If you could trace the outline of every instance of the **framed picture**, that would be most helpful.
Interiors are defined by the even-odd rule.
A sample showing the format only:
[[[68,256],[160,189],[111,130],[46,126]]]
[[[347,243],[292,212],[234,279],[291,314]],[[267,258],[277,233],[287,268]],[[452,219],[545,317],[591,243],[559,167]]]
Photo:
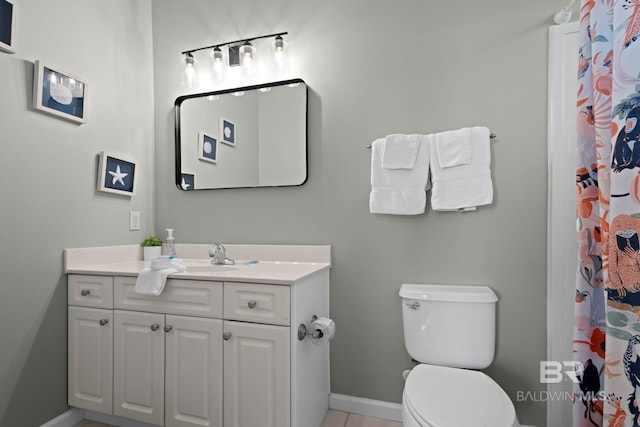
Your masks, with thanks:
[[[236,146],[236,127],[234,123],[227,119],[220,117],[219,122],[219,138],[220,142],[227,144],[227,145]]]
[[[190,174],[182,173],[181,176],[181,184],[180,186],[182,190],[187,190],[185,191],[194,190],[195,188],[195,178],[194,174]]]
[[[218,148],[218,140],[210,136],[203,132],[199,132],[198,154],[198,158],[201,160],[210,162],[215,163],[217,162]]]
[[[113,156],[104,152],[100,152],[99,158],[98,175],[98,190],[100,191],[129,196],[134,195],[134,189],[136,170],[136,164],[130,160],[120,157]]]
[[[15,16],[15,6],[13,0],[0,0],[0,50],[9,53],[14,53]]]
[[[76,77],[48,66],[39,61],[36,61],[34,75],[34,107],[39,110],[79,123],[86,123],[86,118],[87,86],[86,82]]]

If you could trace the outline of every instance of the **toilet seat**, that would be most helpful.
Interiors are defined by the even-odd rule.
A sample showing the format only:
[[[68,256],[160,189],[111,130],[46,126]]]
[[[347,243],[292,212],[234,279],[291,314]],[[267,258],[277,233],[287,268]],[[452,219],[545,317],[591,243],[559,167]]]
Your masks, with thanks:
[[[512,402],[502,388],[494,381],[484,373],[477,371],[424,364],[420,364],[413,369],[407,378],[403,395],[403,402],[407,414],[416,421],[417,425],[428,427],[434,426],[441,427],[469,426],[512,427],[518,427],[518,423]]]

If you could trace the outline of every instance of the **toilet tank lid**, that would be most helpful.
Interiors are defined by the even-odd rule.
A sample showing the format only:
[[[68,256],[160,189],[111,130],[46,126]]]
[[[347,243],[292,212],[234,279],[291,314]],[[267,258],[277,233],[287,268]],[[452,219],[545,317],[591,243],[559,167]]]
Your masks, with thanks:
[[[435,301],[468,302],[488,303],[497,301],[498,297],[489,286],[467,285],[448,285],[426,284],[403,284],[400,289],[399,294],[402,298],[411,299]]]

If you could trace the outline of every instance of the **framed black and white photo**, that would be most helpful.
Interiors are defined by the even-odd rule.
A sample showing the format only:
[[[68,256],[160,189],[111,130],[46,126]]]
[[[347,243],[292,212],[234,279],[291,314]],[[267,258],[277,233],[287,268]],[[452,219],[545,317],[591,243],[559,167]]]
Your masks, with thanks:
[[[14,53],[15,17],[15,6],[13,0],[0,0],[0,50],[9,53]]]
[[[34,107],[39,110],[79,123],[86,123],[87,84],[82,79],[44,64],[40,61],[36,61],[34,73]]]
[[[234,123],[227,119],[220,117],[219,120],[219,138],[220,142],[227,144],[227,145],[236,146],[236,127]]]
[[[182,173],[181,176],[181,183],[180,188],[187,191],[194,190],[195,188],[195,175],[193,174]]]
[[[218,143],[217,139],[212,137],[204,132],[199,132],[198,147],[198,158],[201,160],[216,163],[218,154]]]
[[[129,196],[134,195],[136,168],[136,164],[132,161],[119,156],[114,156],[104,152],[100,152],[98,172],[98,190],[105,192]]]

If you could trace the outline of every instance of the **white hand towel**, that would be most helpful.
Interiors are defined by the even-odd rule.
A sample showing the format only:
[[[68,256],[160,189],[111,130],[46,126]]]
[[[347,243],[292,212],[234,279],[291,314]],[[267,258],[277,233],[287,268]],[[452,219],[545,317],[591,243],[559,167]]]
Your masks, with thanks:
[[[161,294],[166,284],[167,277],[171,274],[185,271],[186,268],[181,259],[177,259],[165,257],[158,257],[150,262],[150,268],[144,268],[139,274],[134,288],[134,292],[139,294],[157,296]]]
[[[386,169],[413,169],[416,163],[419,146],[419,135],[414,134],[410,135],[398,134],[388,135],[385,139],[385,146],[382,158],[382,167]]]
[[[471,128],[464,128],[458,130],[442,132],[435,134],[435,143],[438,162],[441,168],[447,168],[471,163],[472,159],[471,136]]]
[[[435,135],[429,135],[431,158],[431,178],[432,182],[431,203],[432,208],[439,211],[448,210],[472,210],[477,206],[490,204],[493,200],[493,190],[490,166],[490,133],[487,127],[474,127],[470,129],[472,158],[470,163],[446,168],[441,167],[437,158],[437,147]]]
[[[385,138],[378,139],[372,143],[371,164],[371,189],[369,201],[370,213],[406,215],[412,215],[424,213],[426,204],[426,191],[430,188],[429,177],[429,150],[428,141],[423,137],[419,135],[418,140],[419,145],[415,167],[411,169],[386,169],[382,167],[382,160],[385,149]]]
[[[156,296],[161,294],[165,286],[167,277],[171,274],[180,271],[174,268],[155,269],[145,268],[139,274],[133,291],[138,294]]]

